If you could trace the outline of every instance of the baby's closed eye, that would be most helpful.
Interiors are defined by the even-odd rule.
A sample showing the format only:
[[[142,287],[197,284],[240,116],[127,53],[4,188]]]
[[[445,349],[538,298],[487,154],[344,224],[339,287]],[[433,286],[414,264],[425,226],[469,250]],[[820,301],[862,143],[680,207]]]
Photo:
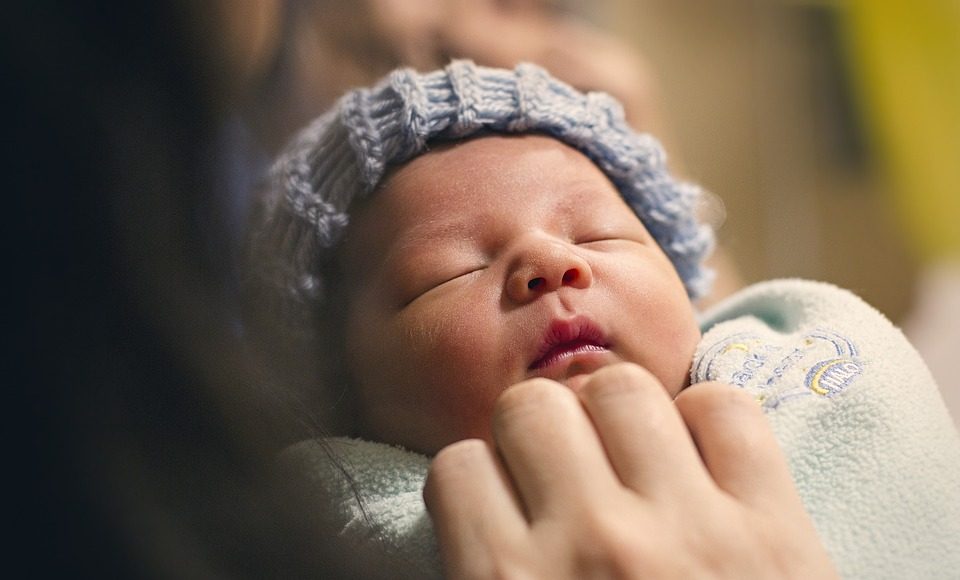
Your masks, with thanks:
[[[579,236],[574,239],[574,243],[579,246],[596,249],[601,249],[612,248],[619,245],[628,244],[641,244],[645,242],[643,238],[630,232],[598,232]]]
[[[642,223],[632,214],[625,218],[619,214],[611,215],[604,213],[594,215],[584,216],[583,220],[572,225],[570,233],[572,242],[579,246],[595,247],[602,249],[613,244],[632,243],[646,243],[650,238]]]
[[[421,270],[411,277],[410,283],[405,287],[403,302],[404,307],[427,295],[439,290],[444,289],[465,281],[483,271],[488,267],[484,264],[473,264],[457,267],[429,267],[417,268]]]

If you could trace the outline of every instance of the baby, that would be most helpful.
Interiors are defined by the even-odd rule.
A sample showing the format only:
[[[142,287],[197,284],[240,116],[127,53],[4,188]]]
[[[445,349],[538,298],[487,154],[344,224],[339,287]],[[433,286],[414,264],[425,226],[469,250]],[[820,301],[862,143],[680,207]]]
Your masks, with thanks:
[[[944,541],[930,536],[960,531],[959,516],[960,445],[923,365],[898,332],[878,313],[850,294],[826,285],[786,280],[751,288],[699,319],[690,300],[706,293],[711,276],[702,264],[713,243],[712,232],[696,220],[698,189],[672,179],[656,140],[629,129],[617,104],[604,94],[580,94],[529,64],[507,72],[455,61],[444,70],[423,74],[401,69],[373,89],[354,91],[302,132],[275,167],[273,195],[266,198],[253,246],[277,252],[262,271],[295,318],[317,317],[341,344],[336,375],[356,404],[347,439],[303,442],[284,453],[284,465],[316,488],[326,528],[355,542],[366,565],[381,561],[383,570],[429,576],[438,573],[431,533],[419,494],[429,455],[465,437],[489,439],[493,402],[511,384],[543,376],[578,390],[594,370],[623,361],[646,368],[673,397],[692,381],[719,380],[750,391],[767,410],[792,466],[799,490],[842,574],[890,573],[890,547],[911,551],[901,568],[911,576],[957,569],[945,567]],[[899,505],[903,486],[930,485],[931,477],[942,483],[918,505]],[[332,448],[343,460],[332,469],[327,455]],[[851,536],[863,519],[874,528]],[[359,491],[366,507],[352,500]]]
[[[618,361],[631,361],[647,367],[673,395],[685,385],[700,333],[688,295],[672,264],[608,178],[586,156],[554,138],[531,134],[520,136],[483,136],[459,144],[438,146],[390,174],[371,200],[355,213],[342,247],[344,290],[349,297],[345,332],[347,365],[360,401],[362,436],[430,454],[455,441],[472,437],[488,438],[493,402],[506,387],[532,377],[548,377],[576,389],[593,370]]]

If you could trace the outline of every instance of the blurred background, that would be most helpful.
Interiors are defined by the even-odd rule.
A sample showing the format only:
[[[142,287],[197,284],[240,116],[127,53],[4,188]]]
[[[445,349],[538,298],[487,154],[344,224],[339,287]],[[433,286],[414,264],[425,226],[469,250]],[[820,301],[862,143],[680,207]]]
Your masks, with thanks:
[[[580,87],[606,89],[624,100],[636,124],[661,136],[680,171],[721,197],[727,209],[721,239],[747,283],[779,276],[800,276],[831,281],[855,291],[897,321],[910,312],[920,264],[957,250],[960,234],[956,218],[960,200],[956,163],[960,9],[955,1],[933,0],[906,7],[897,2],[798,0],[575,1],[465,2],[432,0],[355,2],[337,12],[330,0],[314,2],[297,28],[309,29],[293,36],[293,66],[304,66],[299,114],[288,124],[271,126],[283,134],[325,108],[344,88],[372,81],[399,62],[427,70],[453,56],[467,56],[483,63],[507,66],[522,59],[539,61]],[[568,31],[564,18],[581,18],[583,26]],[[315,55],[331,54],[329,64]]]
[[[11,197],[27,207],[4,231],[7,248],[15,248],[14,316],[10,408],[17,412],[5,428],[22,464],[14,516],[35,572],[118,577],[336,576],[344,554],[301,528],[296,514],[275,503],[269,483],[273,453],[304,431],[284,414],[266,361],[246,348],[239,311],[245,219],[271,159],[298,129],[350,87],[369,84],[399,64],[430,70],[460,56],[498,67],[533,60],[580,89],[604,90],[623,100],[629,121],[664,141],[674,170],[713,192],[705,213],[719,228],[717,300],[748,283],[788,275],[823,280],[851,289],[902,326],[929,364],[957,418],[960,395],[960,6],[958,0],[472,0],[266,0],[116,4],[39,0],[7,9],[0,44],[12,105],[6,123]]]
[[[802,277],[831,282],[856,292],[908,332],[953,401],[957,398],[960,330],[958,254],[960,247],[960,1],[926,0],[916,3],[857,0],[597,0],[368,0],[350,3],[328,0],[298,2],[298,14],[288,26],[280,56],[284,69],[264,105],[262,144],[273,153],[295,128],[326,108],[345,88],[370,83],[399,63],[427,71],[454,57],[469,57],[484,65],[511,66],[520,60],[536,61],[578,88],[604,90],[621,99],[633,124],[658,136],[665,144],[675,170],[717,196],[708,211],[719,227],[721,278],[713,301],[745,284],[776,277]]]

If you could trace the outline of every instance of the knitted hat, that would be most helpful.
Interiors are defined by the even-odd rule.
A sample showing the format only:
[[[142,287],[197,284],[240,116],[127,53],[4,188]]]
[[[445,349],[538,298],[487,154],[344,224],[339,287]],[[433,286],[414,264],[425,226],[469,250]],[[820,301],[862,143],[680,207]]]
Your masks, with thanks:
[[[267,198],[258,237],[277,241],[281,267],[272,269],[275,281],[300,302],[317,303],[323,296],[322,263],[325,252],[337,245],[348,223],[351,203],[372,193],[388,169],[425,152],[431,141],[467,138],[485,131],[506,134],[537,133],[556,138],[582,152],[606,174],[672,262],[692,298],[706,294],[713,276],[701,263],[713,246],[712,228],[698,222],[694,211],[701,191],[695,186],[676,182],[667,172],[664,154],[658,142],[648,134],[636,134],[625,122],[621,105],[603,92],[582,94],[532,64],[521,64],[512,71],[482,67],[461,59],[440,70],[424,74],[399,68],[372,88],[355,90],[343,96],[331,110],[302,130],[271,170],[273,198]]]

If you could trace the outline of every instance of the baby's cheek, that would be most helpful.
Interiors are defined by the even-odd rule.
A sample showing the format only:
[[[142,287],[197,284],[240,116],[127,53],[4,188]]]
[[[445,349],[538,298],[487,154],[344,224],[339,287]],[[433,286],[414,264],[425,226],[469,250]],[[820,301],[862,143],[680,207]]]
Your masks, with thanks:
[[[436,322],[418,342],[427,348],[419,349],[416,356],[424,372],[425,383],[431,385],[431,406],[444,424],[452,442],[463,438],[480,437],[488,440],[490,417],[495,400],[505,386],[509,372],[503,368],[503,346],[497,326],[489,323],[496,320],[496,314],[484,316],[477,311],[471,313],[463,310],[452,311],[450,316],[435,318]]]
[[[626,360],[639,364],[654,374],[671,395],[676,395],[688,381],[690,367],[700,334],[694,310],[681,283],[669,266],[661,268],[648,268],[642,271],[625,269],[630,275],[611,275],[607,276],[609,293],[606,297],[608,303],[617,305],[614,311],[620,330],[627,333],[621,344],[622,354]]]
[[[446,376],[453,375],[462,379],[468,377],[495,373],[496,369],[490,367],[503,347],[498,313],[489,312],[475,301],[465,298],[409,312],[406,326],[412,331],[407,335],[418,357]]]
[[[651,341],[655,346],[652,350],[654,359],[650,363],[656,367],[650,369],[660,378],[668,392],[674,397],[688,383],[690,368],[695,350],[700,338],[700,331],[691,309],[682,304],[675,304],[664,303],[661,312],[669,314],[659,319],[652,329],[654,339]]]

